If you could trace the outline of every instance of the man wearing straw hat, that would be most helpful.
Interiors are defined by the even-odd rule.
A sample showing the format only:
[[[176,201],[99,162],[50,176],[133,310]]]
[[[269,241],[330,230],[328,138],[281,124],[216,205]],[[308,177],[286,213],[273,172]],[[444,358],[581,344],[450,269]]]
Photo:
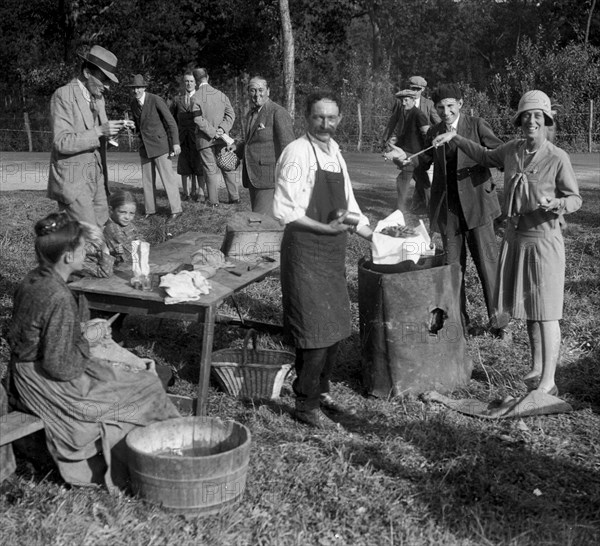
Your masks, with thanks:
[[[101,46],[95,45],[86,55],[79,55],[83,61],[78,77],[55,91],[51,98],[50,113],[53,137],[47,195],[58,203],[60,209],[65,211],[72,219],[102,226],[108,221],[106,155],[106,145],[109,138],[117,135],[127,124],[122,120],[108,120],[103,95],[112,83],[119,83],[116,75],[117,59],[115,55]]]

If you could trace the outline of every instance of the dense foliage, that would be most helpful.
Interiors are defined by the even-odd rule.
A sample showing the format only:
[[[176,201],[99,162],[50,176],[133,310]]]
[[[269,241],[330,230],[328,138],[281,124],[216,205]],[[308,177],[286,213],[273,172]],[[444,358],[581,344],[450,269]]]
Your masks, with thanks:
[[[440,81],[461,81],[481,97],[472,107],[498,119],[514,106],[522,89],[539,86],[563,104],[567,115],[585,115],[590,99],[598,98],[600,71],[600,8],[591,0],[331,0],[289,0],[295,42],[296,94],[300,108],[304,94],[316,86],[330,86],[341,91],[347,103],[346,111],[357,117],[357,103],[361,104],[365,142],[375,139],[389,112],[392,87],[415,73],[425,76],[431,87]],[[123,81],[140,72],[150,83],[150,90],[167,98],[177,90],[182,72],[191,65],[205,66],[215,83],[229,93],[238,110],[244,111],[243,90],[248,74],[261,73],[271,80],[272,96],[281,101],[283,95],[281,27],[277,0],[226,0],[216,3],[205,0],[38,0],[28,3],[6,0],[0,6],[0,28],[4,38],[0,56],[3,69],[0,79],[0,95],[5,99],[0,106],[0,129],[8,129],[6,118],[27,111],[32,118],[46,115],[49,94],[79,68],[77,54],[98,43],[115,52],[119,59],[119,77]],[[113,115],[121,115],[128,102],[126,87],[114,87],[109,104]],[[566,130],[578,135],[571,140],[585,141],[584,119],[575,117]],[[346,125],[355,143],[358,138],[358,123]]]

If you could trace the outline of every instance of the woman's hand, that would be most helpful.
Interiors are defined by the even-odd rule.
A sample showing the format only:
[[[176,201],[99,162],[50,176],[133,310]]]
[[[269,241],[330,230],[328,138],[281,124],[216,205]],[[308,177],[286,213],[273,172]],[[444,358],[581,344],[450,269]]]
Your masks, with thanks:
[[[436,148],[445,144],[451,141],[458,134],[454,131],[450,131],[450,132],[443,133],[437,136],[433,139],[432,144]]]
[[[538,205],[542,209],[547,212],[556,211],[560,208],[561,203],[559,199],[553,198],[543,197]]]
[[[82,331],[83,335],[87,340],[90,345],[100,344],[105,339],[111,339],[111,327],[108,321],[100,318],[96,318],[85,322],[82,326]]]

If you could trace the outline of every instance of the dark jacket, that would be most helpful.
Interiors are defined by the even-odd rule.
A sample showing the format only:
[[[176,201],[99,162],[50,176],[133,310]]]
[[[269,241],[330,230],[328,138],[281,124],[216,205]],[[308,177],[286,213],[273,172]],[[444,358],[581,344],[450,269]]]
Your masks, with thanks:
[[[460,204],[468,229],[472,229],[486,223],[491,219],[497,218],[501,213],[500,207],[495,186],[489,169],[478,164],[458,148],[457,155],[457,185]],[[433,149],[432,153],[424,156],[422,161],[427,169],[433,160],[434,167],[433,180],[431,189],[430,208],[431,229],[440,232],[439,225],[445,225],[448,206],[447,199],[446,146]],[[489,149],[494,149],[503,143],[496,137],[488,123],[481,118],[469,116],[461,112],[457,128],[457,134],[476,142]],[[438,135],[447,131],[444,123],[440,123],[430,129],[427,140],[427,146]],[[436,222],[436,216],[439,209],[439,217]]]
[[[243,166],[242,175],[243,186],[263,189],[275,187],[275,165],[284,148],[295,139],[292,120],[288,112],[281,106],[269,99],[261,108],[255,121],[249,131],[245,140],[239,143],[236,151],[242,159]]]
[[[146,92],[143,107],[141,109],[137,99],[132,100],[130,105],[136,126],[141,142],[139,152],[141,157],[155,158],[173,151],[173,146],[180,144],[177,125],[166,104],[161,98],[156,95]]]

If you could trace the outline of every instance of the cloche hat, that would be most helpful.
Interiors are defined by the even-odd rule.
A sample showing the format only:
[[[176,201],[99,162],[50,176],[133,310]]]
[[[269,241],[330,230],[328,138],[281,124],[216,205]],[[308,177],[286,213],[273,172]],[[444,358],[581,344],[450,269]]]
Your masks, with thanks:
[[[525,93],[520,99],[517,112],[512,119],[513,124],[518,126],[520,122],[520,117],[523,112],[530,110],[539,109],[544,113],[546,125],[553,125],[554,122],[550,99],[545,93],[539,90],[533,90]]]

